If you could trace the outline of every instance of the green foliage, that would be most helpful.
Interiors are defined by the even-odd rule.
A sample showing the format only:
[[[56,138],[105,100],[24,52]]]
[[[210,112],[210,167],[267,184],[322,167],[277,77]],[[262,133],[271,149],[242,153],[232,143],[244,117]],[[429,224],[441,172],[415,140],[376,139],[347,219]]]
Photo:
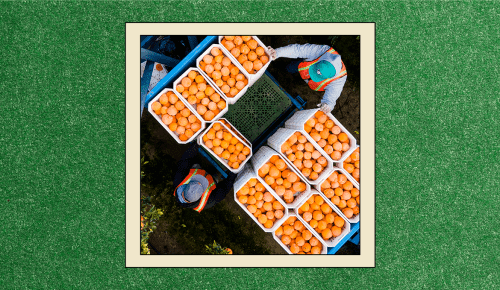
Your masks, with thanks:
[[[150,197],[141,197],[141,254],[150,254],[150,249],[149,251],[148,244],[149,236],[151,232],[156,229],[156,225],[159,219],[164,213],[159,209],[155,209],[155,206],[150,204]]]
[[[141,159],[141,168],[144,164],[145,165],[149,163],[149,161],[144,161],[144,156],[142,156]],[[142,178],[142,177],[146,176],[145,175],[143,170],[141,170],[141,180]]]
[[[230,254],[233,252],[228,248],[222,248],[214,239],[214,243],[211,246],[205,245],[206,246],[206,250],[208,254],[217,255],[225,255]]]
[[[328,36],[328,40],[329,40],[332,47],[334,46],[336,41],[339,37],[340,36]]]

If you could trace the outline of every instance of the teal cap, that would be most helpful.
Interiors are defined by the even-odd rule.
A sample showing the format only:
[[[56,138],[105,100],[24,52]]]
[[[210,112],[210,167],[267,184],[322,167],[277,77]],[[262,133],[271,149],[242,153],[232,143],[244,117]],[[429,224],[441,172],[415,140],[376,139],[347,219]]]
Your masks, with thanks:
[[[336,75],[336,70],[334,66],[328,61],[324,60],[316,63],[312,65],[309,69],[309,74],[312,81],[316,82],[320,82],[326,79],[331,78]]]

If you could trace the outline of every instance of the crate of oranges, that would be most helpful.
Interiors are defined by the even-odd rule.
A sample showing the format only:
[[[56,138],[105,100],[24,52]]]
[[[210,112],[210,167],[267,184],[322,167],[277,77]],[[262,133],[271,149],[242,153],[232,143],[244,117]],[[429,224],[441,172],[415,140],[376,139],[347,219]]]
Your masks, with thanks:
[[[227,100],[229,104],[234,104],[247,90],[249,86],[249,74],[241,68],[232,58],[228,56],[229,54],[223,50],[221,45],[213,44],[203,53],[197,58],[197,66],[209,80]]]
[[[351,154],[355,150],[356,144],[356,140],[331,113],[324,113],[318,109],[313,109],[311,110],[304,110],[296,112],[290,119],[285,122],[285,127],[292,129],[302,130],[310,136],[319,146],[323,152],[334,162],[338,163],[343,158]]]
[[[215,157],[220,162],[225,165],[228,169],[234,173],[240,172],[248,161],[252,156],[252,151],[251,146],[248,145],[242,140],[232,131],[225,125],[219,121],[214,121],[198,138],[198,143]]]
[[[351,223],[355,223],[359,222],[360,202],[360,195],[359,186],[351,176],[343,169],[335,168],[334,172],[315,187],[319,191],[334,205],[341,211],[345,218],[347,218]]]
[[[189,68],[177,79],[174,81],[173,86],[178,94],[186,101],[196,114],[206,122],[211,122],[216,120],[223,116],[228,111],[228,107],[226,97],[222,96],[215,90],[213,85],[209,83],[197,68]]]
[[[330,201],[322,196],[317,190],[313,189],[310,195],[294,210],[301,221],[308,224],[310,228],[314,230],[322,240],[329,247],[335,247],[350,231],[350,224]]]
[[[278,152],[267,146],[262,146],[254,155],[251,160],[254,171],[271,189],[281,200],[285,202],[287,208],[295,208],[301,201],[311,190],[311,186],[300,174],[282,158]]]
[[[320,152],[321,148],[314,141],[311,137],[300,130],[289,129],[285,128],[279,128],[273,135],[268,138],[267,143],[270,147],[279,152],[284,159],[286,159],[307,182],[312,185],[318,184],[320,180],[325,178],[333,172],[333,162],[322,153]]]
[[[148,110],[153,116],[177,142],[181,144],[185,144],[190,142],[196,138],[203,130],[206,126],[203,120],[189,108],[189,105],[176,95],[172,89],[166,88],[148,103]]]
[[[230,123],[229,122],[227,119],[223,118],[222,118],[217,121],[219,121],[225,125],[241,139],[245,142],[244,143],[251,147],[251,143]]]
[[[288,217],[288,212],[283,203],[274,196],[267,185],[265,185],[263,181],[255,175],[250,165],[248,163],[243,171],[239,173],[234,185],[235,200],[250,217],[266,232],[272,232],[277,229],[279,224]]]
[[[342,168],[356,181],[359,186],[360,182],[360,149],[358,145],[355,150],[348,156],[342,162]]]
[[[241,66],[250,76],[250,86],[262,76],[269,65],[271,60],[268,50],[264,44],[260,40],[257,36],[219,36],[219,42],[225,51],[233,57],[233,60],[238,62]]]
[[[308,225],[299,219],[294,211],[289,211],[289,216],[273,233],[273,238],[290,254],[327,254],[327,246],[315,231],[308,227]]]

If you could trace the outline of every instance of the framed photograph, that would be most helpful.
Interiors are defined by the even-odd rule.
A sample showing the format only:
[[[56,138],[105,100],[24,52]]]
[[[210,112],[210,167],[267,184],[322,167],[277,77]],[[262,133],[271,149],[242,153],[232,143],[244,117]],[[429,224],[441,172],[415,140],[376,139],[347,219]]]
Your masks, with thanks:
[[[375,267],[375,23],[126,23],[126,235],[126,267]]]

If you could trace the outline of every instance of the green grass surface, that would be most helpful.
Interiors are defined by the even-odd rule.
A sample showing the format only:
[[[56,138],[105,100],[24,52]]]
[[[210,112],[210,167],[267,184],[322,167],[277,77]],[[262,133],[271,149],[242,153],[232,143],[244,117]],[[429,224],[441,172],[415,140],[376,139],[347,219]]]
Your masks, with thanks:
[[[2,99],[0,121],[0,245],[0,289],[147,289],[160,287],[172,289],[251,289],[264,284],[276,289],[322,288],[325,284],[336,289],[500,289],[499,229],[500,185],[499,114],[499,38],[500,14],[497,1],[461,2],[404,1],[399,2],[309,1],[228,1],[48,2],[0,2],[0,85]],[[180,22],[194,20],[206,21],[281,22],[376,22],[376,269],[125,269],[124,213],[125,199],[125,22]]]

